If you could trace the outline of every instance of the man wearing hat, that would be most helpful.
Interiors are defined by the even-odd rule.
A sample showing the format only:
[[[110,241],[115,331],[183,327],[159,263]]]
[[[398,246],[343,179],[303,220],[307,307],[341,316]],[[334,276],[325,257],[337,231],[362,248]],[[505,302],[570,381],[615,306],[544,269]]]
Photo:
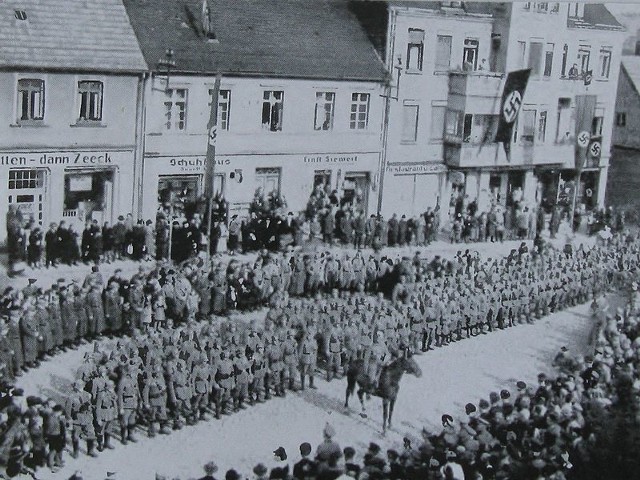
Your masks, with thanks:
[[[307,441],[301,444],[299,448],[302,459],[293,466],[293,477],[298,480],[310,480],[316,478],[318,466],[316,462],[309,458],[312,450],[311,446]]]
[[[323,442],[317,446],[315,459],[318,465],[318,472],[328,468],[330,461],[335,458],[340,458],[342,454],[339,444],[333,440],[336,432],[332,425],[331,426],[328,422],[323,430]]]
[[[263,463],[259,463],[253,468],[253,472],[255,476],[253,480],[268,480],[269,476],[268,475],[268,470],[264,464]],[[294,471],[294,478],[298,478],[299,477],[295,477],[295,469]]]
[[[212,461],[205,464],[204,468],[205,476],[200,478],[199,480],[216,480],[214,476],[213,476],[218,470],[218,466]]]
[[[308,329],[303,332],[303,337],[300,346],[300,350],[299,354],[300,362],[301,388],[303,391],[305,388],[305,384],[306,376],[309,376],[309,387],[315,390],[314,379],[315,369],[317,361],[317,357],[318,345],[316,340]]]

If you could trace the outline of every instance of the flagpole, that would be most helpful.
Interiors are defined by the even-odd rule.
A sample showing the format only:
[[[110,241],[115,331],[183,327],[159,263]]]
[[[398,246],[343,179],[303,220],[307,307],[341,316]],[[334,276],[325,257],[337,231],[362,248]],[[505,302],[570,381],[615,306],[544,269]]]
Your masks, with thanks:
[[[221,73],[217,72],[214,87],[212,92],[211,101],[210,117],[207,127],[207,146],[205,178],[205,195],[208,203],[207,222],[208,254],[210,254],[212,245],[212,227],[214,188],[215,156],[216,149],[217,131],[217,120],[219,95],[221,80]]]

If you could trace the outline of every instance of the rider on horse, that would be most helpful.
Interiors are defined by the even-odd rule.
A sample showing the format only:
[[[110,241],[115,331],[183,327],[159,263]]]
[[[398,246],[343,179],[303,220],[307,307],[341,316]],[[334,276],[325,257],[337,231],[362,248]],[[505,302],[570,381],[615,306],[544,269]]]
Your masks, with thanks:
[[[384,340],[384,333],[382,330],[378,330],[375,334],[373,344],[371,347],[371,353],[367,361],[365,361],[365,371],[371,383],[370,388],[372,392],[377,390],[378,386],[379,378],[383,368],[393,361],[393,358]]]

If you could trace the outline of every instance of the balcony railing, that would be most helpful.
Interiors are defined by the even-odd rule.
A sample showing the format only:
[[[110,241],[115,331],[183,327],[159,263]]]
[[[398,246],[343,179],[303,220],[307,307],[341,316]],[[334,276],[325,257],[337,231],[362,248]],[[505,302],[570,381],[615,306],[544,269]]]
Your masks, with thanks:
[[[536,166],[552,165],[573,168],[574,158],[574,147],[572,143],[560,144],[552,143],[546,144],[525,143],[527,144],[518,143],[511,145],[510,160],[507,156],[501,143],[466,143],[457,138],[457,141],[445,141],[445,160],[448,166],[465,168],[484,168],[498,166],[523,166],[527,165]]]

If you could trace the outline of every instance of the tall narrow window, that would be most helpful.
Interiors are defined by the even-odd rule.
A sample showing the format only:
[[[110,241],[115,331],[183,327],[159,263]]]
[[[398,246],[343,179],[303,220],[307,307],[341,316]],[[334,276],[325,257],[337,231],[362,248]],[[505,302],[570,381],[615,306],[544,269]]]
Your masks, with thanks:
[[[262,124],[263,128],[270,131],[282,131],[282,126],[284,91],[263,91]]]
[[[524,69],[526,65],[525,64],[526,42],[522,41],[518,41],[518,67],[522,69]]]
[[[615,122],[616,126],[621,127],[625,127],[626,125],[626,112],[616,112],[616,117]]]
[[[535,135],[535,130],[536,110],[522,110],[519,120],[522,126],[520,138],[523,144],[533,144]]]
[[[571,113],[571,99],[567,97],[563,97],[558,100],[557,124],[556,137],[556,143],[564,143],[570,141],[572,136]]]
[[[438,35],[437,38],[436,50],[435,67],[435,71],[445,71],[449,69],[451,57],[452,37],[447,35]]]
[[[539,143],[544,143],[546,138],[547,116],[547,111],[540,111],[538,117],[538,134],[537,139]]]
[[[44,116],[45,100],[45,81],[38,79],[19,79],[17,88],[18,92],[18,117],[19,121],[38,121],[43,120]]]
[[[418,118],[419,110],[419,106],[414,104],[403,104],[403,118],[402,141],[405,142],[416,142],[417,138]]]
[[[602,135],[603,123],[603,115],[598,115],[593,117],[592,123],[591,134],[593,136],[600,136]]]
[[[536,77],[541,75],[542,71],[541,61],[542,59],[542,52],[543,44],[539,42],[531,42],[529,46],[529,68],[531,68],[531,74]]]
[[[103,90],[103,83],[99,81],[78,81],[79,109],[79,120],[84,121],[102,121]]]
[[[445,131],[447,138],[461,139],[463,132],[464,115],[463,112],[454,110],[447,110],[446,114]]]
[[[611,59],[612,53],[610,47],[602,47],[600,51],[599,60],[599,69],[598,73],[601,78],[609,78],[611,63]]]
[[[231,99],[231,90],[219,90],[218,99],[217,122],[217,126],[219,130],[229,130],[230,115]],[[213,89],[209,89],[209,101],[208,105],[210,109],[213,96]]]
[[[477,68],[478,60],[479,40],[471,38],[464,39],[463,60],[463,69],[466,71],[475,71]]]
[[[591,47],[587,45],[580,45],[577,57],[578,61],[578,68],[580,69],[580,73],[584,74],[589,71],[590,61],[590,53]]]
[[[315,114],[314,125],[314,130],[323,130],[325,131],[333,129],[333,124],[335,104],[335,93],[331,92],[316,92]]]
[[[188,93],[187,89],[167,89],[165,93],[165,100],[164,104],[165,108],[165,126],[166,130],[173,130],[184,131],[186,128],[187,106],[187,99]]]
[[[554,44],[552,43],[547,43],[545,48],[544,65],[544,74],[543,72],[544,77],[550,77],[552,73],[553,64]]]
[[[563,77],[566,75],[566,71],[568,58],[568,45],[564,43],[563,50],[562,58],[561,71],[561,77]]]
[[[367,128],[368,124],[369,107],[370,99],[370,94],[366,93],[352,93],[351,109],[350,114],[350,129],[355,130],[363,130]]]
[[[431,106],[431,118],[430,139],[433,141],[442,141],[444,131],[446,110],[446,106]]]
[[[472,138],[471,137],[472,133],[473,119],[473,115],[471,114],[465,114],[464,116],[463,133],[463,142],[467,143],[471,142]]]
[[[425,33],[424,30],[418,29],[409,29],[409,40],[407,48],[407,70],[422,71],[424,46],[424,37]]]

